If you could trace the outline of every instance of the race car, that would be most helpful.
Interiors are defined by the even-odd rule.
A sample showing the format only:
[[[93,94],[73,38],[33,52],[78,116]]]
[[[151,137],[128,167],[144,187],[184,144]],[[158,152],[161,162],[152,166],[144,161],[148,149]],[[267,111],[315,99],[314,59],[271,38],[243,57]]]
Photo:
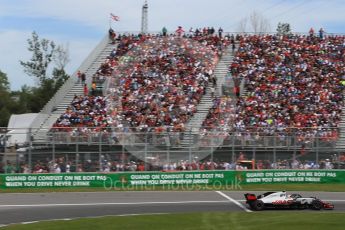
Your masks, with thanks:
[[[289,195],[284,191],[277,192],[267,192],[261,195],[257,196],[255,194],[247,193],[244,195],[246,199],[246,203],[249,205],[252,210],[260,211],[266,209],[308,209],[319,210],[323,209],[328,210],[334,209],[334,205],[330,203],[326,202],[320,200],[315,197],[303,197],[299,194],[293,194]]]

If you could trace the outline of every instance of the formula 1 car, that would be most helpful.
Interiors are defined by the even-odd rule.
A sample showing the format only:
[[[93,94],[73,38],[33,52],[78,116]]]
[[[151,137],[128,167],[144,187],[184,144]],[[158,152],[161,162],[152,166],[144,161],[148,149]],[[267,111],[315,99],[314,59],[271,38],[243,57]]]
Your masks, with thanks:
[[[288,195],[284,190],[279,192],[267,192],[261,195],[257,196],[254,194],[247,193],[244,195],[246,199],[246,203],[249,205],[252,210],[260,211],[266,209],[309,209],[318,210],[325,209],[329,210],[334,209],[334,205],[330,203],[322,201],[314,197],[303,197],[299,194],[294,194]]]

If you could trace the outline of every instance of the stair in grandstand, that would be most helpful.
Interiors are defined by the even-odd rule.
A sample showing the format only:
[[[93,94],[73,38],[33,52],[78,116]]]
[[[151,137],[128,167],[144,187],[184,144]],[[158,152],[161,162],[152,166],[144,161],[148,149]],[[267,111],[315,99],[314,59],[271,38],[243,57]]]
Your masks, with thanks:
[[[241,81],[240,86],[240,95],[241,97],[246,96],[248,95],[248,91],[246,87],[245,89],[245,80],[244,77]]]
[[[195,145],[197,141],[196,142],[202,124],[206,117],[209,111],[213,104],[213,99],[211,95],[211,88],[210,88],[212,84],[210,84],[206,91],[197,107],[197,112],[193,116],[186,125],[187,134],[186,132],[180,146],[188,146]],[[222,96],[222,87],[225,81],[225,78],[228,72],[229,67],[231,62],[233,58],[233,54],[228,47],[219,61],[214,72],[214,74],[217,80],[217,85],[215,91],[215,96]]]
[[[47,134],[60,115],[63,114],[72,101],[75,95],[83,95],[83,87],[82,83],[78,81],[76,73],[74,73],[69,80],[65,82],[65,83],[54,96],[41,111],[38,117],[41,118],[33,122],[32,127],[33,138],[34,142],[42,143],[46,143],[48,139]],[[116,45],[109,43],[108,37],[105,37],[100,43],[87,58],[80,67],[79,70],[85,73],[87,78],[85,83],[90,86],[93,76],[110,53],[116,46]]]

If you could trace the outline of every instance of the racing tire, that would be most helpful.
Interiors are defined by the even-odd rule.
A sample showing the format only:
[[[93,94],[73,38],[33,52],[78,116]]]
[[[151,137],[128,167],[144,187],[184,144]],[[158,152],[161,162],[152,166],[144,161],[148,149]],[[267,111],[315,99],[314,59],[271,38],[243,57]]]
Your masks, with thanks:
[[[259,200],[257,200],[253,202],[252,206],[253,210],[258,211],[262,211],[264,209],[264,205],[263,201]]]
[[[321,210],[323,206],[321,202],[322,201],[317,200],[313,200],[311,204],[311,208],[315,210]]]

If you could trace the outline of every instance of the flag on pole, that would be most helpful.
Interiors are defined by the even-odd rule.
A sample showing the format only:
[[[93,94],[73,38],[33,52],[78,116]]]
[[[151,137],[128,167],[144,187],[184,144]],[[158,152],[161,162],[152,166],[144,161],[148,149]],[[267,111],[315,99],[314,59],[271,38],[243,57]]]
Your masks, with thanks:
[[[119,21],[119,17],[111,13],[110,14],[110,18],[115,21]]]

